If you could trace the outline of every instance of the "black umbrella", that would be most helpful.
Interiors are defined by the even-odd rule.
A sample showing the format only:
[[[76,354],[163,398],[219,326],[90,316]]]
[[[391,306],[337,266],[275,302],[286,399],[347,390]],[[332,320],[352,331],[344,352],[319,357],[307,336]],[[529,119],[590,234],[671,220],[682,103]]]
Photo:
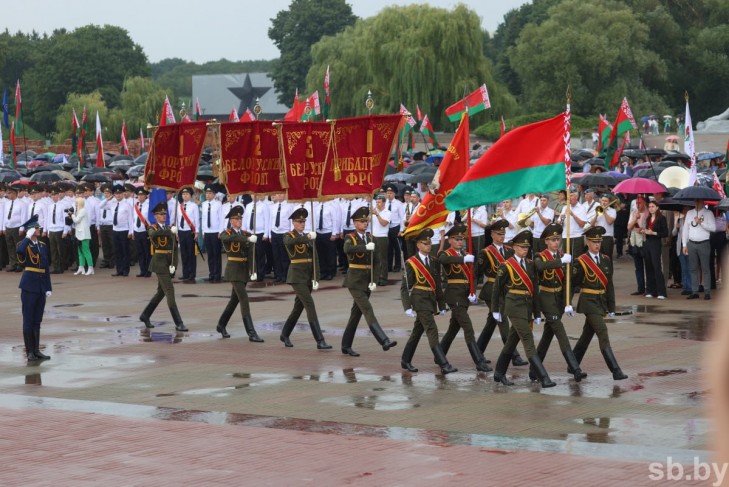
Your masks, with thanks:
[[[134,160],[135,164],[145,164],[147,160],[148,156],[148,152],[145,152],[139,156]]]
[[[666,155],[667,153],[664,149],[658,148],[651,148],[646,150],[645,149],[644,153],[651,157],[662,157]]]
[[[681,166],[679,162],[674,160],[667,160],[665,159],[657,164],[659,165],[657,166],[665,168],[677,166]]]
[[[629,158],[633,159],[637,159],[645,157],[645,151],[641,150],[631,149],[625,149],[627,150],[623,150],[622,155]]]
[[[725,211],[729,210],[729,198],[724,198],[717,204],[716,209],[723,211]]]
[[[143,164],[141,165],[136,165],[130,168],[126,173],[127,177],[139,177],[143,175],[144,173],[145,165]]]
[[[386,168],[385,175],[389,175],[397,173],[397,169],[393,166],[389,164],[387,164]]]
[[[714,201],[718,201],[722,199],[718,192],[717,192],[711,188],[704,186],[690,186],[683,189],[677,193],[673,198],[675,200],[695,200]]]
[[[588,174],[578,180],[579,184],[584,187],[607,186],[614,186],[618,184],[619,180],[615,177],[611,175],[607,174],[598,173]]]
[[[688,206],[693,206],[693,202],[682,200],[676,200],[671,197],[665,197],[658,205],[661,210],[672,211],[681,211]]]
[[[656,180],[662,171],[666,169],[665,167],[655,166],[652,168],[646,168],[638,170],[634,173],[634,177],[638,177]]]
[[[47,165],[39,166],[31,169],[35,172],[52,171],[58,170],[62,170],[64,169],[62,165],[58,164],[45,164]]]
[[[422,172],[424,173],[415,174],[409,182],[410,183],[428,183],[432,181],[435,174],[435,172],[430,173],[428,172]]]
[[[81,179],[81,181],[94,182],[99,182],[103,183],[107,182],[111,182],[111,179],[107,176],[102,173],[91,173],[84,175]]]
[[[31,176],[30,180],[37,183],[47,183],[60,181],[64,179],[58,174],[54,172],[49,172],[45,171],[43,172],[37,172]]]
[[[111,158],[111,162],[114,162],[122,160],[127,160],[131,161],[134,159],[131,155],[119,154],[115,155]]]
[[[667,153],[663,158],[664,161],[668,160],[673,161],[680,161],[678,160],[688,161],[691,159],[690,156],[684,153],[678,152],[672,152],[674,151]]]
[[[110,162],[108,165],[109,168],[122,169],[126,170],[127,169],[135,165],[135,162],[131,159],[118,159],[118,160]]]
[[[196,179],[203,181],[211,181],[216,178],[213,175],[212,166],[199,167]]]
[[[416,174],[424,170],[434,169],[432,165],[425,162],[418,162],[409,165],[404,171],[409,174]]]
[[[0,183],[5,183],[17,181],[21,177],[20,174],[15,171],[2,171],[4,172],[0,172]]]

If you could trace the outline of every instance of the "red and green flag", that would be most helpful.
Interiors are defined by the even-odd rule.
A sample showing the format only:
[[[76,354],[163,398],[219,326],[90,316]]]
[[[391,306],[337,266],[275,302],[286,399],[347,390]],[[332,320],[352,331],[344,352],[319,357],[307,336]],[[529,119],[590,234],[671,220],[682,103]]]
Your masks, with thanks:
[[[129,150],[128,146],[127,133],[126,124],[124,120],[123,121],[121,133],[121,140],[122,154],[127,155],[129,155]]]
[[[87,155],[86,142],[85,138],[88,131],[87,110],[85,106],[84,107],[80,128],[79,127],[80,134],[78,142],[79,146],[78,154],[80,159],[81,159]]]
[[[619,161],[624,145],[620,145],[620,140],[625,136],[623,135],[633,129],[638,129],[634,117],[625,97],[622,102],[615,121],[611,131],[608,143],[606,147],[606,155],[605,160],[606,166],[612,167],[616,166]]]
[[[414,139],[413,135],[417,122],[412,116],[407,108],[401,103],[400,107],[400,111],[401,115],[406,116],[406,122],[403,127],[400,131],[398,138],[398,148],[402,146],[407,138],[407,150],[412,150],[414,147]]]
[[[464,113],[463,118],[440,165],[434,176],[433,180],[429,185],[429,190],[424,196],[420,208],[425,208],[424,212],[417,211],[412,217],[404,233],[405,236],[418,232],[425,228],[431,228],[443,224],[446,220],[450,208],[446,208],[446,197],[462,179],[468,170],[470,161],[469,132],[469,116]]]
[[[15,122],[13,121],[11,125],[9,139],[11,162],[10,167],[15,169],[16,165],[16,152],[15,129]]]
[[[598,124],[598,135],[599,133],[598,142],[598,152],[602,151],[602,149],[607,147],[609,143],[610,138],[610,134],[612,130],[612,126],[604,115],[600,114]]]
[[[450,121],[455,122],[459,122],[463,113],[467,111],[469,116],[472,116],[490,107],[490,101],[487,89],[485,83],[483,85],[463,99],[448,107],[445,112]]]
[[[433,147],[438,147],[438,142],[435,136],[435,133],[432,125],[429,119],[427,113],[422,119],[420,128],[420,132],[425,136]]]
[[[159,126],[164,126],[170,124],[176,123],[175,117],[169,100],[167,95],[164,102],[160,118]]]
[[[71,155],[76,155],[80,158],[78,147],[78,140],[79,124],[77,116],[74,109],[72,109],[72,138],[71,151]]]
[[[200,120],[202,115],[199,103],[199,101],[196,97],[195,104],[195,121],[199,121]]]
[[[16,110],[15,115],[15,125],[17,133],[24,134],[24,125],[22,119],[22,105],[21,92],[19,80],[17,80],[15,95],[15,106]]]
[[[104,155],[101,124],[98,110],[96,116],[96,154],[97,158],[96,163],[96,167],[105,167]]]
[[[300,121],[304,113],[306,105],[304,102],[299,101],[298,89],[297,87],[295,94],[294,100],[293,101],[292,108],[285,114],[284,119],[286,121]]]
[[[231,112],[229,116],[229,121],[235,122],[239,122],[240,120],[239,116],[238,116],[236,108],[234,107]]]
[[[330,73],[329,66],[328,64],[324,80],[325,101],[322,107],[323,119],[326,120],[330,118],[331,105],[330,94]]]
[[[461,210],[487,204],[495,203],[529,193],[538,193],[566,189],[566,176],[565,161],[568,154],[569,115],[566,111],[550,119],[519,127],[509,131],[486,151],[468,171],[446,199],[446,207],[450,210]]]
[[[311,95],[306,99],[303,112],[300,120],[305,122],[310,121],[315,121],[321,113],[321,109],[319,97],[318,90]]]
[[[144,137],[141,126],[140,129],[139,133],[140,143],[140,150],[139,155],[141,156],[145,151],[145,142]]]

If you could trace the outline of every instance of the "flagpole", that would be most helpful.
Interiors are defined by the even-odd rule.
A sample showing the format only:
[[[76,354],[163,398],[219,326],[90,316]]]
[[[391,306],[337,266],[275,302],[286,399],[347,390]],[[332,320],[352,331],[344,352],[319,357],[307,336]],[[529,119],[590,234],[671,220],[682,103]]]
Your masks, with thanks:
[[[570,146],[569,127],[565,126],[566,130],[564,135],[565,139],[565,172],[568,177],[566,184],[567,203],[565,213],[566,237],[565,247],[566,253],[571,255],[571,235],[570,231],[571,215],[571,167]],[[571,265],[569,262],[566,267],[565,286],[565,306],[570,306],[571,298],[570,287],[571,289]],[[566,112],[570,114],[571,92],[571,88],[568,84],[566,95]]]
[[[658,181],[658,176],[655,171],[654,165],[651,160],[647,152],[647,146],[644,140],[642,131],[641,130],[640,124],[636,124],[636,129],[638,133],[644,152],[646,158],[649,163],[651,169],[653,174],[656,181]],[[688,94],[686,92],[686,98],[688,98]]]

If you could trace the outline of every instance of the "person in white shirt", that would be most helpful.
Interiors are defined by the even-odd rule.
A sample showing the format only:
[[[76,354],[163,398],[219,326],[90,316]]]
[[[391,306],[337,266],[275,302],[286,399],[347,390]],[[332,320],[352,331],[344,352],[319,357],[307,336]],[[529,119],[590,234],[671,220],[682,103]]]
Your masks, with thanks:
[[[574,190],[570,192],[570,203],[569,207],[570,213],[570,221],[566,224],[566,213],[568,206],[564,207],[560,215],[560,222],[563,226],[562,243],[562,251],[567,253],[566,244],[566,239],[570,237],[570,253],[574,260],[584,253],[585,244],[583,235],[584,227],[587,222],[583,206],[578,203],[578,193]],[[569,234],[567,233],[569,224]]]
[[[21,272],[22,268],[17,261],[17,255],[16,251],[18,243],[22,240],[24,233],[20,228],[22,224],[29,219],[26,217],[27,209],[25,202],[18,198],[18,189],[13,186],[8,186],[7,191],[7,199],[5,207],[3,211],[5,215],[3,227],[4,235],[8,250],[9,262],[8,272]]]
[[[617,210],[611,206],[611,199],[609,194],[603,194],[600,198],[600,206],[595,209],[595,214],[596,214],[594,226],[598,226],[605,229],[605,233],[602,241],[601,252],[612,258],[613,256],[614,242],[614,225],[617,214]],[[602,210],[597,209],[602,207]]]
[[[152,277],[149,268],[151,261],[151,248],[147,230],[150,224],[148,220],[149,210],[149,202],[148,198],[149,192],[143,187],[139,187],[134,190],[137,196],[137,201],[133,202],[133,207],[134,211],[133,218],[133,235],[134,241],[137,251],[137,261],[139,265],[139,272],[135,277]]]
[[[595,194],[594,189],[590,188],[586,188],[584,192],[584,200],[582,204],[584,214],[587,222],[590,222],[594,227],[593,219],[595,216],[595,211],[599,204],[595,199]]]
[[[522,213],[528,213],[536,207],[539,203],[539,197],[533,193],[529,193],[520,201],[516,208],[517,214]]]
[[[336,240],[340,238],[341,232],[341,225],[338,204],[335,200],[330,200],[325,202],[316,202],[314,205],[313,221],[317,235],[316,240],[317,252],[319,259],[320,275],[320,279],[325,280],[332,280],[336,275],[337,268],[336,259]]]
[[[7,266],[9,262],[8,254],[7,245],[5,241],[3,228],[4,226],[4,220],[6,215],[4,210],[5,208],[5,202],[7,201],[5,197],[5,185],[2,183],[0,183],[0,269],[1,269]]]
[[[546,244],[543,238],[539,238],[543,233],[546,227],[554,221],[554,210],[548,207],[549,199],[548,194],[541,194],[539,197],[539,203],[536,208],[536,212],[530,217],[530,226],[534,237],[532,250],[535,255],[540,252],[546,249]]]
[[[95,187],[93,182],[88,182],[82,186],[84,190],[83,195],[85,199],[85,206],[88,216],[91,235],[89,246],[92,259],[95,264],[98,264],[99,249],[98,226],[98,207],[100,201],[94,194]]]
[[[291,221],[287,218],[294,210],[286,200],[286,195],[283,193],[279,193],[272,196],[273,203],[270,208],[269,216],[270,220],[269,224],[273,257],[273,261],[274,283],[285,283],[288,271],[290,260],[283,241],[284,235],[288,232],[292,230]]]
[[[180,256],[182,263],[182,274],[181,279],[184,284],[194,284],[196,276],[196,263],[197,265],[195,242],[197,239],[200,226],[200,218],[198,205],[192,201],[193,189],[190,187],[186,187],[181,190],[182,202],[178,204],[174,201],[173,206],[173,213],[170,214],[171,225],[177,226],[178,231],[177,236],[179,244]],[[168,199],[168,209],[171,204]]]
[[[255,269],[250,262],[248,267],[256,273],[256,282],[262,282],[265,276],[266,256],[264,242],[270,240],[270,212],[269,205],[265,203],[265,196],[258,196],[255,201],[246,205],[243,217],[243,227],[244,231],[257,236],[255,244]]]
[[[502,218],[506,220],[510,224],[506,229],[506,241],[511,241],[515,235],[519,232],[519,228],[517,223],[518,219],[518,212],[512,208],[512,200],[504,200],[501,206],[502,214]]]
[[[396,199],[397,187],[391,184],[385,187],[386,204],[385,207],[390,213],[390,217],[388,239],[388,248],[386,265],[389,272],[399,272],[401,267],[400,245],[398,239],[400,232],[402,208],[403,204],[400,200]]]
[[[374,271],[374,275],[378,286],[383,286],[387,285],[388,273],[387,265],[388,237],[390,225],[391,212],[385,208],[385,195],[379,194],[374,197],[375,202],[375,206],[372,210],[372,226],[371,231],[375,244],[375,252],[378,254],[375,260],[377,267]]]
[[[468,247],[468,251],[476,256],[485,246],[485,228],[489,225],[488,212],[485,205],[474,207],[471,211],[471,241]]]
[[[129,242],[132,238],[133,234],[133,207],[131,203],[125,199],[125,190],[123,186],[119,185],[115,185],[113,189],[114,199],[113,201],[106,200],[99,206],[103,208],[109,207],[112,213],[113,239],[116,272],[111,276],[128,276],[130,268],[130,249]]]
[[[101,206],[104,202],[113,199],[111,184],[105,184],[101,186],[102,198],[96,208],[98,228],[97,229],[99,242],[103,253],[103,258],[100,262],[96,260],[97,268],[113,268],[114,257],[113,248],[113,213],[108,205]]]
[[[691,279],[692,292],[686,299],[699,299],[699,284],[704,287],[704,299],[711,300],[710,289],[710,234],[716,230],[715,219],[713,213],[704,207],[705,200],[695,200],[695,208],[688,211],[685,218],[684,226],[686,230],[682,235],[682,248],[683,254],[688,256]]]
[[[44,230],[49,239],[50,246],[51,262],[53,269],[50,274],[60,274],[64,272],[63,264],[65,260],[64,248],[62,244],[62,239],[68,235],[70,228],[65,221],[67,205],[61,200],[59,188],[55,187],[50,189],[51,201],[47,208],[45,219],[46,223]]]
[[[45,218],[47,210],[47,203],[43,198],[43,186],[36,185],[29,188],[29,192],[31,200],[28,206],[28,218],[32,218],[33,215],[37,215],[40,227],[37,229],[36,233],[37,237],[41,237],[45,228]],[[49,242],[43,242],[47,244]]]
[[[201,225],[203,233],[204,244],[207,254],[207,261],[209,272],[209,276],[204,281],[214,283],[218,283],[222,282],[222,246],[219,235],[225,229],[221,227],[225,216],[222,212],[222,205],[219,201],[215,199],[215,189],[211,184],[205,185],[205,200],[202,204],[201,209]]]

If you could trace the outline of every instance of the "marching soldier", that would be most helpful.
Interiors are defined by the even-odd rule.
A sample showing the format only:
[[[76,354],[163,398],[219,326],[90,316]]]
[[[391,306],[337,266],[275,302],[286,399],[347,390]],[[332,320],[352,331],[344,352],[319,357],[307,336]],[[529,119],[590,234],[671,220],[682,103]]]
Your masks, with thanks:
[[[318,281],[318,270],[313,264],[316,250],[314,244],[316,237],[316,232],[312,231],[307,234],[303,233],[308,215],[308,211],[302,207],[295,210],[289,217],[292,222],[294,230],[284,235],[284,244],[290,259],[290,263],[286,282],[291,285],[296,295],[294,306],[283,327],[280,338],[286,347],[293,347],[289,337],[295,325],[303,310],[306,309],[307,316],[312,333],[317,343],[317,349],[332,349],[331,345],[327,344],[322,333],[315,307],[311,294],[313,287],[313,281]]]
[[[356,230],[345,237],[344,250],[348,258],[348,270],[344,283],[354,300],[349,319],[343,334],[341,350],[343,354],[358,357],[359,353],[351,349],[355,333],[361,317],[364,315],[366,321],[372,334],[385,351],[397,345],[397,341],[392,341],[385,335],[374,314],[372,306],[369,300],[371,293],[370,283],[375,256],[375,245],[371,235],[367,231],[369,211],[366,207],[360,207],[351,216]]]
[[[577,312],[585,314],[586,319],[582,334],[574,348],[574,355],[579,366],[594,335],[598,336],[599,346],[604,359],[615,380],[622,380],[627,378],[619,366],[611,348],[607,327],[604,320],[604,315],[615,316],[615,294],[612,280],[613,272],[613,266],[609,256],[599,253],[605,228],[599,227],[591,227],[583,233],[588,247],[588,252],[577,258],[572,272],[574,285],[582,287],[577,307]]]
[[[517,344],[521,341],[529,361],[543,387],[552,387],[556,385],[549,377],[536,351],[531,326],[532,320],[535,325],[541,324],[538,280],[535,264],[527,257],[532,241],[532,232],[525,230],[516,235],[512,241],[515,254],[499,266],[492,293],[493,316],[496,321],[502,322],[502,316],[508,316],[512,322],[508,338],[497,361],[494,373],[494,380],[505,385],[514,385],[505,376]]]
[[[157,222],[149,227],[148,232],[153,251],[149,269],[157,275],[158,281],[157,291],[139,318],[147,328],[154,328],[150,321],[151,316],[163,297],[165,297],[177,331],[188,332],[183,322],[176,304],[172,276],[178,263],[178,255],[174,250],[176,245],[175,238],[177,231],[177,226],[169,227],[165,225],[167,214],[167,202],[161,202],[152,209]]]
[[[449,249],[438,253],[438,259],[442,266],[444,279],[446,283],[445,300],[452,312],[449,327],[441,341],[442,352],[447,355],[450,345],[458,332],[462,327],[467,347],[478,371],[487,372],[492,370],[486,363],[483,355],[476,344],[473,326],[468,313],[469,303],[477,301],[476,297],[470,294],[470,287],[474,277],[467,264],[473,263],[475,259],[472,254],[464,254],[463,249],[467,231],[466,226],[462,224],[456,224],[447,234],[449,241]]]
[[[565,282],[564,265],[571,263],[571,255],[560,253],[561,236],[563,230],[561,224],[548,224],[540,236],[547,248],[537,254],[534,261],[539,277],[539,294],[541,310],[546,320],[542,337],[537,347],[537,353],[540,359],[544,361],[553,337],[556,336],[562,353],[568,365],[573,372],[575,381],[578,382],[587,375],[582,372],[570,346],[568,337],[561,319],[563,311],[572,317],[573,311],[571,306],[565,306],[565,299],[564,288]],[[536,372],[530,367],[530,379],[536,380]]]
[[[249,301],[246,289],[246,285],[250,277],[248,262],[248,257],[257,239],[256,235],[248,235],[241,230],[244,210],[242,206],[233,206],[224,218],[228,219],[231,227],[222,232],[220,239],[227,256],[227,261],[224,276],[226,281],[232,283],[232,291],[230,299],[219,320],[216,330],[225,338],[230,337],[226,329],[227,324],[239,302],[245,330],[251,342],[263,342],[256,332],[251,315]]]
[[[448,362],[438,340],[438,329],[434,318],[435,314],[446,314],[446,305],[439,278],[436,270],[438,265],[437,258],[431,256],[431,239],[434,233],[432,229],[428,228],[419,233],[416,237],[417,252],[406,261],[406,271],[403,277],[401,288],[401,299],[407,316],[416,318],[412,332],[404,348],[401,360],[401,367],[411,372],[419,371],[411,362],[421,336],[425,332],[436,362],[444,375],[458,370]]]
[[[503,317],[502,321],[494,320],[493,311],[498,311],[492,304],[493,289],[498,268],[502,264],[515,253],[512,247],[504,244],[506,228],[510,225],[507,220],[502,219],[492,223],[490,231],[493,243],[479,253],[478,268],[482,270],[484,277],[484,282],[478,298],[485,301],[489,308],[486,323],[477,341],[479,351],[483,354],[490,340],[497,325],[498,325],[503,344],[506,343],[509,331],[509,324],[508,317]],[[511,363],[515,366],[521,366],[529,364],[522,359],[516,349]]]

